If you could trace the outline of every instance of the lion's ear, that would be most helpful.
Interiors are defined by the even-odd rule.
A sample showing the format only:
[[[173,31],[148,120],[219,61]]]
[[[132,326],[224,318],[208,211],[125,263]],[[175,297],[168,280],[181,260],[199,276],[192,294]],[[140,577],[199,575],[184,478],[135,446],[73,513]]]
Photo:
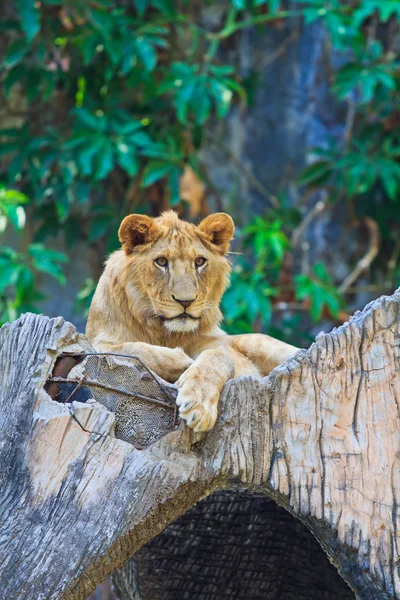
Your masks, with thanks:
[[[131,254],[135,246],[150,243],[157,236],[157,226],[153,219],[145,215],[133,214],[124,218],[119,228],[118,235],[126,254]]]
[[[234,223],[231,217],[225,213],[215,213],[205,218],[198,226],[199,231],[206,236],[209,242],[210,242],[217,247],[221,254],[224,254],[228,251],[230,242],[233,237],[235,228]]]

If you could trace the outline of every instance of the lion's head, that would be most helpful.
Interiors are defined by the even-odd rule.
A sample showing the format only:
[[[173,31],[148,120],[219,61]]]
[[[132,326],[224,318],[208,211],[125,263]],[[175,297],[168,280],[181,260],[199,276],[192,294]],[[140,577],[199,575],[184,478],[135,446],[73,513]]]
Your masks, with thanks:
[[[153,326],[164,327],[169,333],[183,333],[209,330],[220,321],[219,303],[229,280],[230,266],[226,256],[234,231],[233,221],[227,214],[219,213],[208,216],[197,226],[179,219],[175,212],[169,211],[154,219],[147,216],[134,214],[126,217],[122,222],[119,231],[119,237],[124,251],[123,262],[123,283],[127,296],[127,300],[134,317]]]

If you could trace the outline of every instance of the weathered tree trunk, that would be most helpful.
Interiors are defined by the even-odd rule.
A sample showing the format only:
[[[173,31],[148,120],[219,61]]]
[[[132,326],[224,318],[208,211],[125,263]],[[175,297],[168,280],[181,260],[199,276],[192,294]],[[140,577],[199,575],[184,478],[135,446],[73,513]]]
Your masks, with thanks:
[[[215,428],[188,448],[187,431],[176,430],[142,451],[113,436],[113,415],[100,405],[65,405],[53,401],[43,389],[60,352],[86,349],[85,342],[70,324],[60,320],[28,315],[0,330],[0,541],[0,597],[10,600],[21,598],[78,600],[86,597],[107,574],[123,565],[140,548],[201,499],[228,485],[267,495],[306,524],[359,599],[380,600],[400,597],[398,533],[400,486],[399,461],[400,439],[399,311],[400,299],[399,291],[390,298],[381,298],[331,334],[320,335],[308,351],[302,351],[263,380],[241,378],[228,382],[221,397],[220,415]]]

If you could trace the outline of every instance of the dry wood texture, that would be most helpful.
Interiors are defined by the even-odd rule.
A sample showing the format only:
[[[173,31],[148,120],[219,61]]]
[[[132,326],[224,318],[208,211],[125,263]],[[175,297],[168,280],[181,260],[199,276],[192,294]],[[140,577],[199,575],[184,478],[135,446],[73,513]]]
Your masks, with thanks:
[[[220,415],[215,428],[188,448],[187,431],[174,431],[143,451],[113,436],[114,415],[98,404],[62,405],[50,399],[43,387],[61,350],[87,350],[87,343],[68,322],[29,314],[0,330],[0,565],[0,598],[82,600],[109,572],[123,565],[132,554],[202,498],[234,481],[244,489],[261,491],[306,523],[359,599],[378,600],[400,598],[399,564],[400,436],[399,313],[400,293],[378,300],[333,333],[320,335],[308,351],[302,351],[263,380],[241,378],[228,382],[221,397]]]

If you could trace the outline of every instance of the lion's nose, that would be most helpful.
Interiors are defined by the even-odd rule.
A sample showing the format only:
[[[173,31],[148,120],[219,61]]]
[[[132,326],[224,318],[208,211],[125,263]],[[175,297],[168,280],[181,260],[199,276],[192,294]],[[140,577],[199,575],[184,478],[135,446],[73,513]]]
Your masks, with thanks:
[[[185,308],[186,308],[192,304],[196,299],[196,297],[188,300],[186,299],[181,299],[177,298],[174,296],[172,296],[174,300],[180,304]]]

